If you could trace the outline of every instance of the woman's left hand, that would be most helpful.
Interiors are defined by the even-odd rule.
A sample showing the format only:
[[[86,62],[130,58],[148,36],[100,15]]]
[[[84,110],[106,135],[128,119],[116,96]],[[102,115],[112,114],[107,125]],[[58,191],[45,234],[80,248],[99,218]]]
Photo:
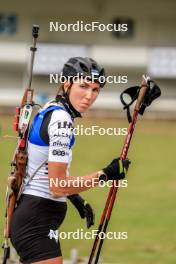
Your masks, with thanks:
[[[87,203],[88,202],[84,200],[80,195],[76,194],[68,196],[68,198],[77,209],[79,213],[81,218],[86,218],[87,224],[87,228],[90,228],[93,224],[94,226],[94,221],[95,215],[93,210],[91,206]]]

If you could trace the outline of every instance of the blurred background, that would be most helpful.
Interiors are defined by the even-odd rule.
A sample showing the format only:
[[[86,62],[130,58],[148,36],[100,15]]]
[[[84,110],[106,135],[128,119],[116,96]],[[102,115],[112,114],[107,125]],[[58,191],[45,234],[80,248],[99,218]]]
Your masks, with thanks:
[[[100,109],[113,110],[117,111],[119,107],[118,93],[129,86],[139,84],[142,73],[149,73],[159,84],[162,88],[162,97],[158,103],[153,106],[153,110],[160,113],[160,117],[175,117],[176,106],[175,102],[176,92],[175,88],[176,84],[176,51],[175,47],[176,39],[175,29],[176,17],[176,2],[173,0],[139,1],[135,0],[131,1],[82,1],[77,0],[75,4],[70,1],[54,0],[50,3],[49,1],[30,1],[25,2],[18,0],[13,2],[8,1],[1,1],[0,18],[0,99],[1,112],[6,106],[8,111],[10,106],[15,106],[18,100],[20,101],[22,90],[27,84],[27,73],[26,69],[30,54],[29,49],[31,42],[31,28],[33,24],[38,24],[40,28],[39,44],[34,69],[34,87],[39,100],[43,102],[55,93],[56,84],[49,84],[49,73],[60,73],[63,65],[70,56],[90,56],[104,66],[108,75],[115,75],[119,81],[122,76],[127,76],[128,83],[108,84],[101,94],[101,95],[94,107]],[[83,31],[79,32],[69,31],[50,32],[49,22],[57,22],[61,24],[75,23],[82,20],[84,24],[96,21],[105,24],[111,23],[118,24],[128,23],[128,31],[115,32],[101,31],[89,32]]]
[[[27,70],[30,59],[30,48],[32,40],[31,31],[33,24],[38,24],[40,29],[34,68],[33,87],[35,91],[35,102],[42,104],[55,96],[58,84],[50,83],[49,74],[60,73],[64,63],[72,56],[90,56],[104,66],[108,75],[114,75],[120,80],[123,76],[127,76],[128,83],[115,83],[106,85],[89,114],[86,120],[77,120],[78,124],[83,124],[84,126],[97,125],[104,127],[128,127],[125,114],[120,103],[119,96],[121,91],[130,86],[140,84],[142,74],[147,73],[158,83],[162,91],[162,96],[147,110],[143,120],[139,120],[135,137],[130,153],[130,158],[134,161],[129,176],[129,187],[125,190],[121,190],[118,207],[114,209],[114,213],[109,227],[110,231],[128,231],[128,239],[124,241],[106,241],[102,256],[104,263],[135,264],[157,264],[176,263],[175,244],[176,240],[175,229],[175,220],[176,214],[174,210],[175,186],[175,170],[174,165],[176,154],[176,144],[175,140],[176,132],[176,36],[175,32],[176,20],[176,0],[170,0],[128,0],[124,1],[116,0],[95,0],[83,1],[53,0],[21,1],[1,0],[0,7],[0,155],[1,153],[0,168],[2,175],[0,182],[2,208],[1,212],[0,229],[2,235],[3,224],[5,187],[10,161],[17,140],[13,138],[12,125],[15,108],[20,102],[28,80]],[[77,144],[74,149],[75,154],[71,171],[73,175],[82,175],[101,167],[119,153],[125,137],[109,136],[95,137],[77,136]],[[86,32],[63,31],[50,32],[50,22],[69,23],[76,23],[82,20],[84,24],[96,21],[105,24],[111,23],[128,25],[128,32],[110,32],[106,31]],[[83,194],[95,208],[97,226],[108,190],[96,190]],[[62,241],[65,258],[69,259],[70,251],[75,247],[81,256],[88,256],[92,245],[93,241],[70,241]],[[76,230],[76,227],[86,228],[71,206],[62,230],[71,230],[69,219],[73,219],[72,230]]]

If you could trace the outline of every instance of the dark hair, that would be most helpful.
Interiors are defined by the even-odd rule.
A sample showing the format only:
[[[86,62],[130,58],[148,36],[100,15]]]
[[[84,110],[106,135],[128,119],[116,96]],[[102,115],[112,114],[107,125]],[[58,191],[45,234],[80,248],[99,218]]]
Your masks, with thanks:
[[[59,95],[64,95],[64,84],[62,82],[58,87],[57,93],[56,96]]]

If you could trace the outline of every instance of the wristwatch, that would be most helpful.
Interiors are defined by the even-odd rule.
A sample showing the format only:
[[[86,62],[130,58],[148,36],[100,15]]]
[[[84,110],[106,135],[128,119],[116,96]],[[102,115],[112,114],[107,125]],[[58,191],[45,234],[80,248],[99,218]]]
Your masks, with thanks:
[[[97,175],[99,179],[99,181],[105,181],[105,183],[108,179],[108,177],[107,176],[103,170],[99,170],[101,171],[98,171]]]

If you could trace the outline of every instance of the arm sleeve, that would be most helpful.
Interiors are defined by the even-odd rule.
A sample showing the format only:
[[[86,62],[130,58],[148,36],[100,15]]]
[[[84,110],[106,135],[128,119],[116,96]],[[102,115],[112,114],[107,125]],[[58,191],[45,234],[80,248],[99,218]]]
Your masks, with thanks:
[[[63,110],[54,110],[52,114],[50,122],[48,126],[49,144],[49,157],[48,161],[59,162],[69,163],[70,145],[71,140],[73,131],[72,121],[68,113]]]

